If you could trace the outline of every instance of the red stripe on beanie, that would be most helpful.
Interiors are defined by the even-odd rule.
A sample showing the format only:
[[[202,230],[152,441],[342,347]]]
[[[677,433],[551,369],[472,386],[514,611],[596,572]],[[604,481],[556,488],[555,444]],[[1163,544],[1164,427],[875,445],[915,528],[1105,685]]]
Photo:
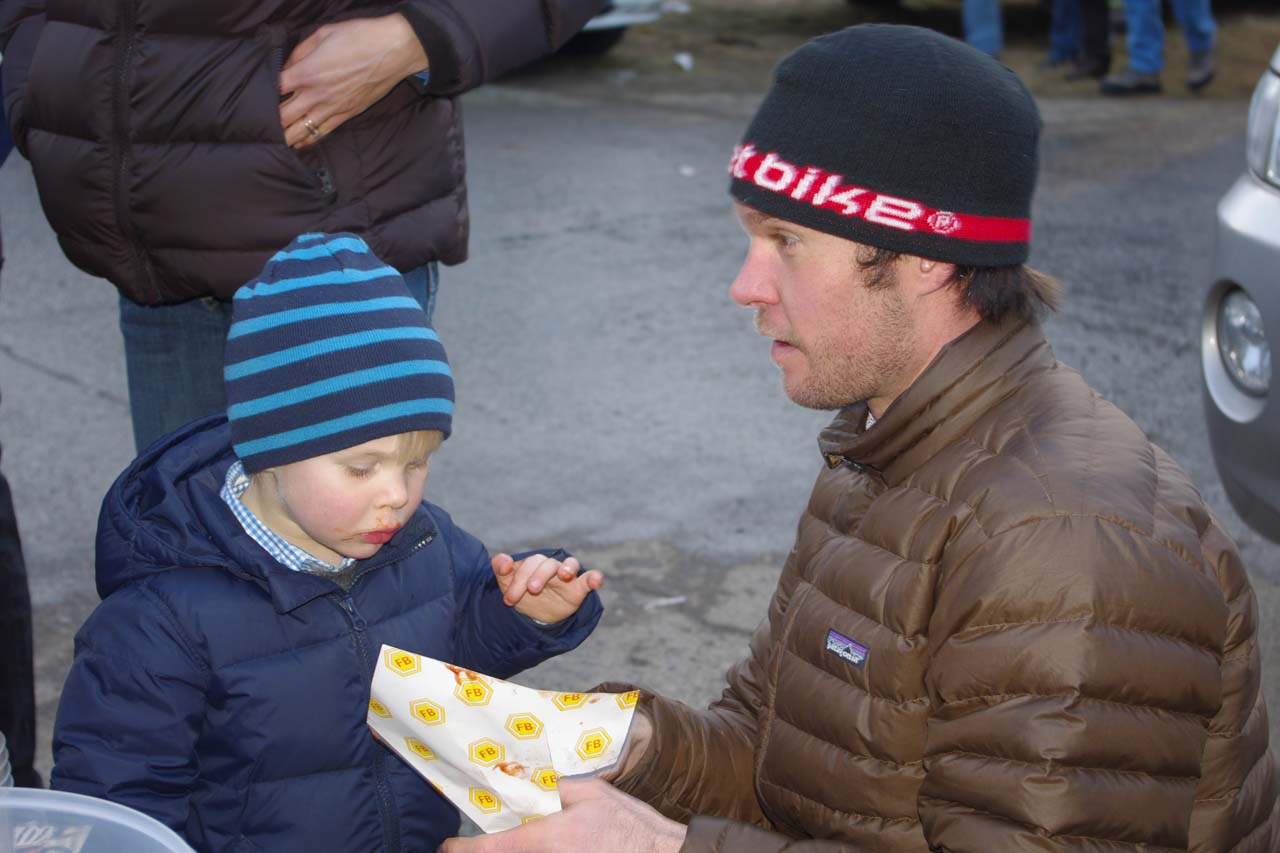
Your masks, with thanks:
[[[801,203],[904,232],[928,233],[952,239],[992,243],[1029,242],[1031,235],[1031,220],[1024,218],[993,217],[935,209],[916,201],[844,183],[843,176],[812,166],[802,166],[786,162],[774,152],[760,154],[751,142],[736,145],[728,168],[733,177]]]

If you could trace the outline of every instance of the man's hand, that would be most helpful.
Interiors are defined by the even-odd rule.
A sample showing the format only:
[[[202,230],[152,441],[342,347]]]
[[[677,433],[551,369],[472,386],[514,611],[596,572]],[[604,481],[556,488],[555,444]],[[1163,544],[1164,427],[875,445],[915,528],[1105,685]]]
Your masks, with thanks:
[[[569,558],[563,562],[541,555],[532,555],[516,563],[507,554],[497,554],[492,559],[492,568],[506,604],[529,618],[548,623],[559,622],[575,613],[589,594],[603,585],[604,577],[599,571],[580,572],[581,566],[575,558]]]
[[[402,15],[396,13],[380,17],[353,19],[323,26],[296,46],[283,68],[280,80],[282,94],[288,97],[281,103],[280,118],[287,144],[298,149],[312,144],[385,96],[397,83],[413,74],[428,70],[428,59],[412,28]]]
[[[509,851],[524,851],[528,853],[563,853],[567,851],[594,851],[600,853],[676,853],[683,845],[687,827],[665,817],[647,805],[618,791],[599,779],[560,779],[559,790],[563,810],[508,831],[475,838],[456,838],[446,841],[440,849],[444,853],[505,853]]]

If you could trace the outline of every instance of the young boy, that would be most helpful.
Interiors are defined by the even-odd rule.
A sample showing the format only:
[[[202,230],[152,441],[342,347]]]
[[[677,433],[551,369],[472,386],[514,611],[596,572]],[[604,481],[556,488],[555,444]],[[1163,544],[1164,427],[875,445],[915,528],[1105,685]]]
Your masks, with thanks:
[[[151,815],[180,832],[200,851],[432,851],[459,826],[456,810],[366,730],[369,687],[381,644],[388,643],[503,678],[579,644],[600,619],[599,572],[584,572],[564,554],[490,558],[481,542],[454,526],[446,512],[422,500],[431,453],[450,432],[454,388],[442,345],[397,273],[374,257],[359,237],[311,234],[274,256],[260,278],[236,292],[225,362],[228,414],[196,422],[155,443],[119,477],[104,501],[97,542],[97,583],[102,602],[79,633],[55,728],[52,787],[112,799]]]

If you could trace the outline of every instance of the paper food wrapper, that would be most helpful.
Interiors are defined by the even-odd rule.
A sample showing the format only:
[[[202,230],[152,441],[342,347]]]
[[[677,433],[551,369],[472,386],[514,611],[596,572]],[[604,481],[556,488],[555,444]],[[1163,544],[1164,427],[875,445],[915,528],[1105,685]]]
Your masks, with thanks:
[[[372,684],[368,720],[371,731],[487,833],[501,831],[560,810],[557,778],[592,772],[610,766],[619,759],[638,701],[638,690],[623,694],[552,692],[527,688],[384,644]]]

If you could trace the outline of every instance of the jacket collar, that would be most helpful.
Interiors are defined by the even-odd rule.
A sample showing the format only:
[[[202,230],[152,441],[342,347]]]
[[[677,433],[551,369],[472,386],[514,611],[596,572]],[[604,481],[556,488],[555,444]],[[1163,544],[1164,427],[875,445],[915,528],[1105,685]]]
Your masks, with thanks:
[[[1020,388],[1031,375],[1054,367],[1057,362],[1038,322],[1013,321],[997,324],[981,322],[945,346],[915,382],[891,404],[871,430],[864,429],[867,407],[864,401],[843,409],[819,437],[819,446],[831,468],[847,461],[879,471],[890,486],[902,481],[944,447],[966,432],[986,412]]]

